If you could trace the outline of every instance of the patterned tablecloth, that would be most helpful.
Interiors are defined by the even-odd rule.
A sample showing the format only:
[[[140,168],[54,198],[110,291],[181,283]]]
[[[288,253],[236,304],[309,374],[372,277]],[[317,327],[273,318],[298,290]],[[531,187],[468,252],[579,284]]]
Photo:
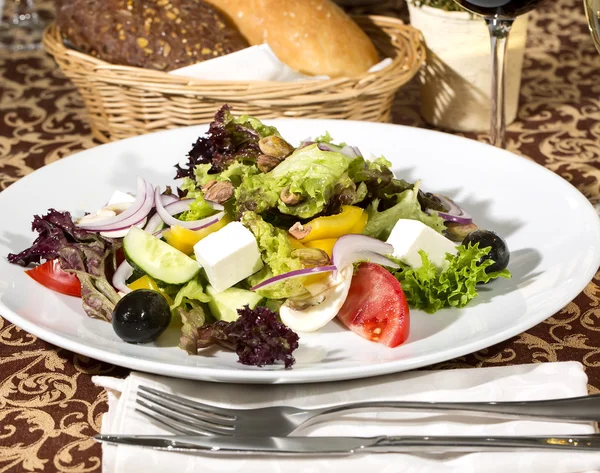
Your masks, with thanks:
[[[27,333],[0,317],[0,472],[53,471],[76,473],[101,471],[101,448],[89,437],[98,432],[102,414],[106,409],[106,394],[91,383],[91,376],[98,374],[124,376],[128,371],[53,346]],[[571,182],[588,197],[600,197],[600,60],[587,29],[581,0],[551,0],[534,12],[530,19],[518,119],[508,129],[509,149],[542,164]],[[66,80],[51,58],[41,51],[13,54],[0,51],[0,190],[38,168],[80,150],[96,146],[90,135],[80,97],[70,82]],[[441,364],[438,368],[475,367],[538,362],[576,360],[584,363],[589,379],[589,393],[600,392],[600,276],[597,272],[595,279],[561,311],[525,333],[485,350]],[[400,91],[394,107],[394,122],[416,126],[425,126],[418,114],[419,91],[414,82]],[[379,3],[377,13],[405,15],[405,7],[388,0]],[[484,133],[466,136],[484,141],[488,138]]]

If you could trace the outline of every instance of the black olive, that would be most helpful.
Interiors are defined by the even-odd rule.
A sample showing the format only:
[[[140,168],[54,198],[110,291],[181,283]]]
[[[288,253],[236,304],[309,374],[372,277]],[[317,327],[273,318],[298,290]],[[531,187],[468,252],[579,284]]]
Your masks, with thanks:
[[[494,261],[494,264],[486,268],[486,273],[500,271],[508,267],[510,257],[510,253],[506,243],[501,237],[492,231],[484,230],[476,230],[465,237],[463,241],[463,245],[468,246],[469,242],[472,246],[479,242],[479,248],[491,247],[489,254],[481,258],[481,262],[490,259]]]
[[[129,343],[147,343],[154,340],[166,329],[170,322],[171,316],[170,308],[168,303],[164,296],[158,292],[146,289],[138,289],[127,294],[117,303],[113,312],[112,325],[115,332],[120,338]]]

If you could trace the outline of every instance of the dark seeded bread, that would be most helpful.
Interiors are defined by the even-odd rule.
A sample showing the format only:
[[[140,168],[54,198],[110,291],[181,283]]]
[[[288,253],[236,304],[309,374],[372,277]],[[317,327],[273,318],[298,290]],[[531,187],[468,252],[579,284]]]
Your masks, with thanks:
[[[233,52],[247,47],[247,43],[238,31],[216,9],[200,0],[57,0],[57,22],[65,38],[77,49],[111,63],[168,71]]]

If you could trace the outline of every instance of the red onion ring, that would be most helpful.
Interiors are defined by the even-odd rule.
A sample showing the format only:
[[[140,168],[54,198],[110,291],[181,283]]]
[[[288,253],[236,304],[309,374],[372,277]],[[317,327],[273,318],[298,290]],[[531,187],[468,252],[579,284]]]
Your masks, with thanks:
[[[156,209],[158,214],[164,223],[170,226],[178,225],[185,228],[196,230],[215,224],[224,216],[224,212],[221,211],[216,214],[199,220],[191,221],[184,221],[174,218],[170,213],[176,214],[185,211],[189,206],[191,199],[175,202],[166,207],[161,204],[159,196],[161,191],[156,187],[155,193],[157,197],[155,200]]]
[[[179,200],[177,196],[170,194],[172,195],[169,195],[161,194],[161,200],[162,204],[166,206],[167,205],[171,203],[175,202]]]
[[[363,155],[358,147],[354,146],[352,146],[352,148],[357,156],[359,157],[363,157]]]
[[[251,290],[254,291],[271,285],[284,280],[315,274],[335,271],[337,268],[333,265],[328,265],[326,266],[320,266],[309,268],[300,269],[278,275],[268,279],[252,287]]]
[[[154,199],[153,186],[148,182],[138,177],[138,194],[132,205],[123,212],[118,215],[97,222],[81,225],[78,227],[91,231],[117,230],[129,227],[139,223],[148,215],[154,204]]]
[[[300,149],[308,146],[315,143],[314,141],[307,139],[300,143],[300,145],[296,148],[299,149]]]
[[[155,213],[148,221],[145,226],[144,229],[146,232],[154,234],[158,229],[164,223],[158,214],[159,213]]]
[[[400,267],[395,263],[383,255],[393,254],[393,245],[368,236],[356,234],[348,234],[341,237],[337,240],[333,248],[332,257],[332,262],[337,268],[342,269],[348,265],[366,259],[381,265],[396,268]]]
[[[339,152],[351,158],[355,158],[359,156],[358,155],[354,147],[347,145],[343,147],[342,147]]]
[[[449,212],[444,212],[438,211],[438,215],[444,220],[461,224],[468,224],[472,223],[472,216],[467,212],[455,203],[450,199],[444,196],[437,194],[435,194],[445,207],[449,209]]]
[[[132,226],[136,226],[143,227],[146,222],[147,218],[145,217],[138,222],[133,225],[129,225],[125,227],[118,229],[107,231],[101,231],[100,234],[101,235],[108,238],[121,238],[125,236],[127,232]]]
[[[118,290],[124,293],[132,292],[132,290],[127,286],[126,281],[130,278],[133,273],[133,268],[125,259],[119,266],[116,270],[113,276],[112,281],[112,285]]]
[[[183,200],[178,200],[170,203],[166,205],[163,204],[165,210],[172,216],[189,210],[190,204],[194,202],[194,199],[181,199]]]
[[[362,154],[358,148],[354,146],[346,145],[342,147],[330,143],[318,142],[318,147],[321,151],[325,151],[336,152],[343,154],[346,156],[351,158],[362,157]]]
[[[335,152],[339,152],[342,148],[336,145],[330,143],[320,142],[319,142],[317,146],[322,151]]]

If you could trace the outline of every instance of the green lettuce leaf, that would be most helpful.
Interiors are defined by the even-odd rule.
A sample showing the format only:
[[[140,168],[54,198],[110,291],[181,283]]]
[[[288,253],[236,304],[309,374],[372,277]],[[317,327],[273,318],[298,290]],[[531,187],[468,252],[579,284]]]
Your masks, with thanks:
[[[233,118],[233,123],[248,128],[252,128],[258,133],[261,138],[274,135],[280,136],[280,135],[276,127],[272,126],[268,126],[264,124],[258,119],[252,116],[247,114],[243,114],[238,117]]]
[[[481,258],[489,253],[490,247],[479,249],[478,244],[467,247],[460,245],[456,255],[447,254],[446,258],[449,263],[446,269],[440,271],[433,265],[424,251],[420,251],[422,266],[418,268],[410,268],[402,264],[402,268],[394,273],[395,277],[400,281],[408,302],[412,306],[430,313],[446,307],[463,307],[477,296],[477,284],[487,282],[498,277],[511,278],[510,272],[506,269],[496,272],[485,273],[486,268],[495,263],[490,259],[480,263]]]
[[[204,198],[202,192],[195,193],[195,201],[191,203],[188,210],[184,212],[178,217],[180,220],[189,221],[198,220],[207,217],[216,211],[208,204]]]
[[[259,214],[276,207],[281,213],[307,219],[321,212],[335,191],[336,187],[347,187],[353,184],[347,172],[349,167],[354,159],[340,153],[320,150],[317,144],[313,144],[295,151],[281,163],[268,173],[255,175],[245,179],[237,189],[236,194],[239,214],[248,209]],[[303,198],[301,203],[290,207],[278,198],[283,187],[289,187],[290,192],[301,194]]]
[[[444,223],[443,219],[434,212],[430,215],[422,210],[418,198],[418,182],[413,187],[398,194],[397,203],[388,209],[381,211],[377,210],[379,205],[379,199],[374,199],[367,209],[368,215],[368,222],[362,234],[386,241],[394,226],[399,219],[409,219],[418,220],[440,233],[445,229]]]
[[[255,164],[247,164],[237,161],[230,164],[223,172],[208,174],[211,168],[211,164],[201,164],[196,166],[195,171],[195,180],[190,178],[185,177],[179,189],[186,191],[188,198],[196,198],[201,191],[201,187],[209,181],[214,180],[218,182],[223,181],[230,181],[235,187],[239,186],[243,179],[260,173]]]
[[[204,303],[210,302],[211,297],[206,294],[203,287],[202,282],[198,276],[197,276],[181,287],[175,296],[171,309],[172,310],[193,300]]]
[[[256,238],[265,266],[258,272],[248,278],[247,282],[251,287],[271,277],[291,271],[303,268],[302,262],[291,254],[293,250],[286,232],[264,221],[260,216],[253,212],[247,211],[242,215],[241,222],[246,228],[250,229]],[[288,279],[256,291],[259,295],[271,299],[280,299],[298,296],[305,294],[306,290],[299,279]]]
[[[212,178],[218,181],[223,181],[227,180],[231,182],[235,187],[239,186],[244,179],[258,174],[260,173],[256,165],[252,164],[246,164],[239,162],[233,162],[227,169],[216,176],[212,175]]]
[[[189,177],[185,177],[179,187],[180,190],[185,192],[186,198],[196,198],[201,192],[199,187],[197,187],[196,183],[193,179]],[[203,166],[208,166],[210,169],[210,165],[200,165]]]
[[[179,218],[183,220],[197,220],[210,215],[215,212],[206,202],[203,196],[202,186],[213,179],[218,182],[225,181],[229,181],[236,187],[240,185],[243,180],[260,173],[255,164],[246,164],[236,161],[231,164],[223,171],[219,173],[209,174],[211,168],[211,164],[201,164],[195,167],[195,180],[191,178],[185,177],[179,189],[186,191],[186,198],[197,199],[190,206],[190,210],[184,213]],[[233,208],[234,204],[232,201],[231,205]]]
[[[194,189],[199,191],[201,187],[209,181],[214,179],[219,174],[209,174],[209,170],[211,169],[211,164],[200,164],[195,167],[194,174],[196,183],[193,183],[199,187],[195,187]]]

